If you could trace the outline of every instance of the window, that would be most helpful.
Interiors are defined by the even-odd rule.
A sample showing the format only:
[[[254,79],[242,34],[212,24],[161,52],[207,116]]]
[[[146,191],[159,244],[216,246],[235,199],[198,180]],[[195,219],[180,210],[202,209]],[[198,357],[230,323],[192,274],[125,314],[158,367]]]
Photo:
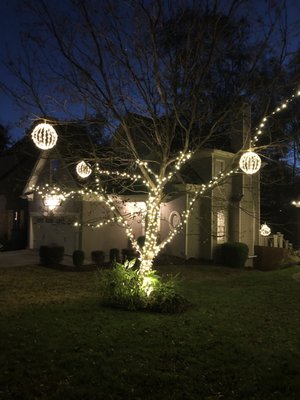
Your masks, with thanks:
[[[226,236],[225,238],[226,233],[225,228],[225,214],[223,210],[219,210],[217,213],[217,243],[224,243]]]
[[[224,160],[216,159],[215,162],[215,175],[217,175],[222,172],[224,172],[225,168],[225,162]]]
[[[51,173],[56,174],[59,166],[59,160],[57,159],[51,159],[50,162],[50,167]]]

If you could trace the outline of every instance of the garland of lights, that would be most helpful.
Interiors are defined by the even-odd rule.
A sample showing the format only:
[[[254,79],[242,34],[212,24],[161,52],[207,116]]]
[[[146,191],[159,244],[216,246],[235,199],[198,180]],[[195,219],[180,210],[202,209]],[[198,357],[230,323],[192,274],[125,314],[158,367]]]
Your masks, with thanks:
[[[140,253],[141,265],[141,272],[145,277],[152,266],[152,260],[173,238],[182,228],[187,221],[190,213],[198,196],[203,194],[206,190],[215,188],[222,180],[232,175],[239,172],[239,168],[232,169],[226,173],[222,172],[215,176],[207,183],[196,187],[190,200],[188,209],[182,213],[182,221],[171,231],[166,239],[161,243],[157,245],[157,234],[158,222],[160,215],[160,200],[163,194],[163,188],[166,182],[170,180],[181,167],[191,156],[192,152],[180,152],[173,165],[173,169],[165,176],[161,178],[150,168],[147,162],[139,160],[135,160],[138,166],[145,169],[155,179],[155,183],[151,184],[144,179],[141,175],[115,171],[101,170],[98,164],[95,165],[96,181],[96,190],[86,189],[75,190],[64,192],[57,187],[53,188],[48,185],[44,187],[32,186],[30,190],[35,191],[45,199],[52,195],[52,201],[55,202],[57,195],[61,203],[69,197],[73,198],[77,195],[96,196],[98,200],[104,202],[109,209],[117,216],[109,219],[104,223],[88,224],[89,227],[99,228],[107,224],[114,222],[121,224],[125,227],[127,235],[131,241],[134,248]],[[139,246],[134,237],[133,231],[127,222],[125,216],[121,215],[119,211],[116,207],[113,200],[101,189],[99,175],[113,176],[123,179],[139,180],[148,187],[149,191],[146,206],[148,219],[147,224],[147,233],[143,249]],[[261,135],[269,117],[278,113],[285,109],[289,103],[293,101],[300,96],[300,90],[289,98],[283,101],[281,105],[274,110],[269,116],[265,116],[255,131],[255,135],[253,139],[250,143],[250,149],[241,156],[239,164],[240,169],[247,174],[252,174],[258,171],[261,165],[260,157],[252,150]],[[57,139],[57,135],[54,129],[48,124],[41,124],[36,127],[32,133],[32,138],[35,144],[42,149],[46,150],[55,146]],[[76,167],[77,174],[83,178],[90,175],[92,171],[90,167],[82,160]],[[260,232],[266,234],[267,230],[267,225],[262,225]],[[77,221],[74,226],[81,226]]]

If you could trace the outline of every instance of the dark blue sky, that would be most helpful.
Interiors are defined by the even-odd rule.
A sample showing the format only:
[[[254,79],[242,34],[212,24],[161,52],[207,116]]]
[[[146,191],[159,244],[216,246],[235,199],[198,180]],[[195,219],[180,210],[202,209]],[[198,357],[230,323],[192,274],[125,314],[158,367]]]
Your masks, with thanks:
[[[16,57],[20,48],[19,33],[19,28],[22,23],[22,13],[17,9],[20,4],[22,4],[22,0],[0,0],[0,61],[3,61],[6,57],[6,52],[8,51]],[[17,107],[14,103],[0,88],[0,123],[10,127],[10,132],[14,139],[18,139],[23,135],[26,128],[30,125],[30,121],[24,121],[20,124],[20,119],[23,113]],[[288,11],[288,19],[291,30],[296,27],[300,20],[300,0],[286,0]],[[273,4],[271,0],[266,1],[262,0],[250,0],[251,6],[256,3],[256,13],[263,15],[265,11],[265,4],[269,3]],[[0,63],[0,72],[1,80],[3,80],[7,83],[13,83],[13,79]],[[297,46],[300,40],[298,40],[298,36],[300,29],[298,29],[297,35],[288,37],[291,48]],[[279,0],[273,0],[275,5]],[[223,1],[226,5],[226,0]]]
[[[1,40],[0,45],[0,71],[1,79],[8,83],[13,82],[13,78],[8,74],[2,63],[6,58],[7,51],[17,56],[19,45],[19,30],[20,18],[19,14],[16,10],[19,0],[0,0],[0,36]],[[8,125],[12,128],[11,132],[15,138],[22,136],[25,128],[18,128],[19,120],[22,113],[21,112],[10,98],[4,94],[0,88],[0,123],[4,125]]]

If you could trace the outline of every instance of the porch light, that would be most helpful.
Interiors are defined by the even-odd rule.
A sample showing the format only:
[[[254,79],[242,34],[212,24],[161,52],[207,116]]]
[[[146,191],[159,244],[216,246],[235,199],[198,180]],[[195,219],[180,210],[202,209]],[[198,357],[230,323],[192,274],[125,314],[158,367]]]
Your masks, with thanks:
[[[44,198],[44,205],[50,210],[48,211],[52,211],[58,207],[64,199],[65,198],[61,195],[53,194],[46,194]]]
[[[46,123],[41,123],[36,126],[32,132],[31,136],[33,141],[37,147],[43,150],[48,150],[54,147],[56,144],[58,136],[54,128],[50,124]]]
[[[250,150],[249,150],[243,154],[240,159],[239,163],[240,169],[244,172],[249,175],[251,175],[259,171],[259,170],[261,166],[261,160],[258,154]]]
[[[85,161],[80,161],[76,166],[76,171],[78,175],[82,178],[86,178],[91,174],[92,170],[89,166]]]
[[[262,237],[263,236],[266,237],[270,235],[271,231],[270,227],[265,223],[261,225],[260,233]]]

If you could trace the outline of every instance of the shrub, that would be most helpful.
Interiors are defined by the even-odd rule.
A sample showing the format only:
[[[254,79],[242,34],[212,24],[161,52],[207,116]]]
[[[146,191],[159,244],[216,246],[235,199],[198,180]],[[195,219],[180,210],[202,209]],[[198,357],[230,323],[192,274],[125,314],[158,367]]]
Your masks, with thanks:
[[[127,260],[131,261],[132,260],[135,258],[134,251],[132,249],[124,248],[126,249],[122,249],[122,263],[123,263]]]
[[[40,246],[39,252],[40,260],[40,264],[43,265],[47,266],[56,265],[60,263],[63,259],[64,255],[64,247],[62,246]]]
[[[184,297],[178,293],[178,288],[174,278],[169,279],[167,282],[163,282],[160,277],[156,274],[156,271],[150,271],[146,277],[141,276],[138,270],[134,269],[135,259],[122,264],[116,263],[112,270],[107,270],[102,272],[99,283],[102,300],[104,304],[128,310],[142,310],[171,313],[180,312],[186,309],[188,303]]]
[[[84,262],[85,256],[85,255],[84,251],[80,250],[75,250],[72,255],[73,263],[76,266],[82,266]]]
[[[111,248],[109,254],[109,258],[110,264],[113,264],[117,262],[120,262],[120,253],[119,249],[115,248]]]
[[[47,255],[47,251],[48,253],[49,246],[41,245],[39,249],[39,253],[40,263],[42,265],[46,265]]]
[[[147,308],[152,311],[164,313],[177,313],[185,311],[189,305],[188,301],[179,293],[179,286],[177,276],[171,276],[165,281],[159,280],[155,286],[148,299]]]
[[[102,251],[92,251],[91,254],[92,261],[99,267],[103,266],[103,265],[105,261],[105,253]]]
[[[225,266],[234,267],[243,267],[248,257],[249,249],[246,243],[239,242],[235,242],[231,243],[224,243],[217,246],[214,251],[214,262],[217,264],[221,264]]]

